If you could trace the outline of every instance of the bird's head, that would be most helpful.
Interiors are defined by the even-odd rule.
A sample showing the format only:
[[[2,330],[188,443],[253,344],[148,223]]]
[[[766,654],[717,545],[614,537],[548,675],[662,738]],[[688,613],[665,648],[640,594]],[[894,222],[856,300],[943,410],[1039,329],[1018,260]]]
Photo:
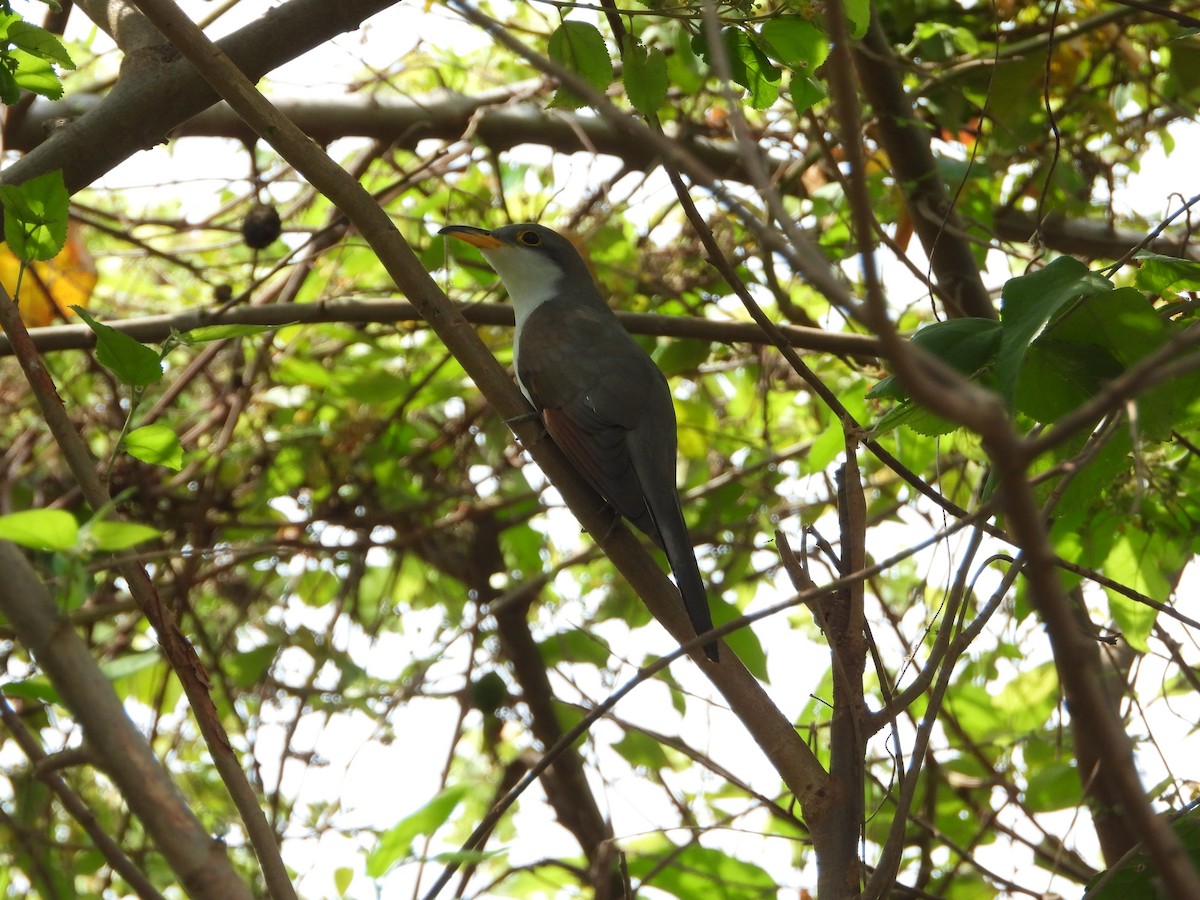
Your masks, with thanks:
[[[565,283],[576,290],[595,286],[591,271],[576,247],[568,238],[546,227],[531,223],[517,223],[490,231],[472,226],[452,225],[442,228],[438,233],[458,239],[477,247],[501,279],[515,304],[546,299]]]

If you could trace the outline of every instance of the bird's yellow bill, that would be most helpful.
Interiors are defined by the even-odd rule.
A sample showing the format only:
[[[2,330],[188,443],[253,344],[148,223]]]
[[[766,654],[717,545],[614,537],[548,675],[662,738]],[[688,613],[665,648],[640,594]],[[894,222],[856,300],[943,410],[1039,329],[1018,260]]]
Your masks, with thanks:
[[[440,229],[438,233],[459,239],[481,249],[492,249],[502,246],[502,242],[493,236],[489,231],[471,226],[457,225],[451,225]]]

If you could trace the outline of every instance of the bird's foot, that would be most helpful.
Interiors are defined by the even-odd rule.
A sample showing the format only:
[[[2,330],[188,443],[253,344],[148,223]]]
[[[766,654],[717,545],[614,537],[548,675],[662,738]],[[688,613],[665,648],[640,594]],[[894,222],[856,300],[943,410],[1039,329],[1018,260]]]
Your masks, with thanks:
[[[616,530],[621,522],[622,517],[611,505],[606,502],[600,510],[600,514],[609,513],[611,517],[609,522],[601,534],[596,537],[596,541],[599,545],[603,546]]]
[[[515,426],[519,424],[532,421],[538,423],[539,427],[538,434],[532,442],[520,441],[524,444],[541,442],[549,435],[542,423],[540,415],[534,411],[530,411],[513,417],[502,420],[515,434]],[[521,440],[518,434],[518,440]]]

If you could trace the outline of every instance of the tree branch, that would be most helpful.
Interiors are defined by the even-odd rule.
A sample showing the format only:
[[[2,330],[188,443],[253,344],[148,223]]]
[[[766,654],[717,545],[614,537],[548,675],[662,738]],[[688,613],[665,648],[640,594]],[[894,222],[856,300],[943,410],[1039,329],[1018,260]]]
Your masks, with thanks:
[[[253,897],[231,866],[222,843],[212,838],[186,802],[140,732],[133,725],[108,679],[97,665],[83,641],[60,615],[51,595],[20,551],[11,543],[0,541],[0,610],[51,680],[65,705],[83,728],[86,741],[99,765],[120,789],[123,798],[145,827],[191,897],[216,899]]]
[[[723,653],[720,665],[705,662],[675,588],[639,541],[624,526],[614,529],[601,501],[561,453],[527,417],[529,408],[516,386],[478,338],[473,327],[445,297],[374,199],[289,121],[278,114],[245,77],[174,5],[164,0],[139,0],[138,6],[204,74],[247,122],[316,188],[347,215],[378,256],[385,269],[443,341],[497,412],[510,422],[527,449],[589,533],[608,536],[600,542],[607,555],[667,630],[682,644],[695,643],[692,653],[776,768],[784,782],[802,802],[818,794],[826,775],[816,757],[732,652]]]
[[[46,172],[61,168],[69,190],[74,192],[88,185],[136,152],[161,144],[172,129],[217,101],[218,97],[187,60],[181,58],[168,44],[139,49],[125,58],[117,85],[89,111],[52,132],[47,140],[0,174],[1,183],[18,184]],[[249,25],[220,40],[219,45],[250,79],[257,80],[273,69],[345,32],[356,30],[364,19],[393,5],[399,0],[341,0],[333,5],[325,0],[290,0]]]
[[[346,137],[366,137],[411,151],[423,140],[458,141],[466,134],[496,153],[532,142],[564,154],[586,150],[618,158],[631,169],[652,170],[660,156],[647,142],[633,141],[604,119],[558,110],[550,111],[531,103],[511,104],[518,86],[472,96],[443,92],[412,100],[355,97],[313,100],[287,97],[276,102],[277,109],[321,145]],[[1054,251],[1097,259],[1117,259],[1146,236],[1135,228],[1116,227],[1106,220],[1070,219],[1053,214],[1042,224],[1041,243]],[[54,102],[38,99],[5,136],[9,148],[36,155],[51,133],[58,140],[55,123],[79,119],[90,123],[106,101],[97,95],[81,95]],[[671,140],[726,181],[748,184],[750,176],[735,142],[708,137],[700,124],[684,122],[666,133]],[[187,137],[216,137],[247,141],[257,136],[223,101],[167,128],[172,140]],[[1028,245],[1037,229],[1035,218],[1017,209],[999,210],[993,223],[997,240]],[[764,150],[766,164],[778,175],[773,185],[785,196],[807,196],[802,180],[803,169],[790,157]],[[1165,235],[1156,239],[1146,248],[1157,253],[1200,260],[1200,244],[1183,235]],[[85,155],[90,151],[77,143],[90,133],[84,130],[71,138],[70,154]]]
[[[422,317],[415,304],[404,301],[345,299],[299,304],[270,304],[231,307],[195,308],[177,313],[104,321],[108,325],[145,343],[162,342],[174,332],[185,334],[200,328],[219,325],[255,325],[273,327],[304,323],[372,323],[423,322]],[[745,343],[759,345],[774,343],[757,324],[742,322],[724,322],[689,317],[617,312],[622,323],[631,333],[724,343]],[[879,343],[871,336],[832,332],[801,326],[778,326],[779,332],[790,345],[803,350],[872,357],[879,354]],[[28,332],[39,352],[94,348],[96,335],[87,325],[58,325],[32,329]],[[513,308],[506,304],[472,304],[456,304],[459,313],[469,322],[479,325],[513,326]],[[8,337],[0,333],[0,358],[13,352]]]
[[[861,47],[856,47],[853,56],[859,81],[874,110],[878,122],[880,140],[889,157],[915,229],[929,258],[938,283],[945,291],[954,307],[949,311],[954,315],[996,318],[996,312],[983,282],[970,245],[963,237],[964,229],[950,202],[949,195],[937,167],[927,132],[919,122],[901,83],[898,60],[880,24],[877,10],[873,10],[870,25]],[[858,134],[842,133],[843,142],[858,141]]]

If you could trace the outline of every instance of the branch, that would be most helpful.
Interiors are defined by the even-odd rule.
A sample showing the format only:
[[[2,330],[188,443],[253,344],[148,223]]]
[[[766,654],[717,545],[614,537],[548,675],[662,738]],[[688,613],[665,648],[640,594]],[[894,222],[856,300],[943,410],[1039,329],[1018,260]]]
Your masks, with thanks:
[[[510,104],[520,84],[500,90],[468,96],[444,91],[413,100],[355,97],[327,99],[284,98],[276,101],[277,109],[322,146],[343,137],[367,137],[398,148],[415,150],[421,140],[459,141],[466,134],[496,153],[522,144],[536,143],[561,153],[596,152],[620,159],[627,167],[646,171],[658,164],[659,153],[647,142],[633,141],[604,119],[560,110],[548,111],[534,104]],[[1055,251],[1092,258],[1117,259],[1141,241],[1146,233],[1133,228],[1116,228],[1107,220],[1067,219],[1054,214],[1042,224],[1041,244]],[[57,123],[92,116],[104,106],[105,98],[85,94],[54,102],[38,99],[5,136],[8,148],[34,154]],[[735,143],[708,137],[699,123],[665,123],[667,137],[728,182],[749,183],[750,175]],[[222,137],[245,142],[257,136],[223,101],[170,128],[170,137]],[[795,165],[794,158],[763,147],[764,162],[778,176],[772,185],[785,196],[806,197],[801,178],[805,167]],[[993,224],[998,241],[1028,244],[1037,229],[1033,217],[1016,209],[999,210]],[[1147,249],[1157,253],[1200,260],[1200,246],[1183,235],[1158,237]],[[86,148],[73,145],[72,154],[86,154]]]
[[[529,407],[516,386],[479,339],[473,327],[445,297],[374,199],[305,135],[266,101],[246,78],[169,0],[139,0],[139,7],[205,75],[246,121],[317,189],[348,216],[392,278],[442,340],[499,415],[512,423],[517,435],[589,534],[608,535],[599,543],[655,616],[681,644],[693,643],[692,653],[745,725],[791,791],[803,801],[818,794],[825,777],[820,764],[794,728],[732,652],[724,653],[720,665],[703,662],[699,638],[692,640],[692,631],[675,589],[649,553],[625,527],[612,528],[611,517],[590,487],[534,422],[528,420]]]
[[[863,881],[863,862],[858,853],[865,822],[865,767],[866,745],[869,734],[865,726],[867,711],[864,690],[864,675],[867,652],[864,604],[865,580],[849,583],[827,601],[814,604],[814,612],[821,610],[818,620],[828,640],[831,657],[833,704],[829,738],[830,758],[829,770],[833,791],[840,801],[827,808],[820,822],[809,822],[818,862],[818,894],[839,898],[855,896]],[[836,473],[841,555],[837,561],[842,577],[866,568],[866,504],[854,437],[845,436],[845,463]]]
[[[1052,213],[1041,223],[1041,232],[1038,236],[1043,245],[1060,253],[1081,256],[1092,259],[1119,259],[1146,239],[1145,231],[1127,227],[1116,227],[1107,221],[1084,219],[1068,219],[1057,213]],[[996,237],[1001,241],[1019,243],[1030,243],[1038,227],[1033,215],[1017,210],[1005,209],[997,212],[994,224]],[[1161,235],[1151,241],[1144,249],[1163,255],[1200,260],[1200,242],[1193,240],[1190,232],[1180,235]]]
[[[183,333],[214,325],[254,325],[280,327],[291,324],[423,322],[423,317],[412,302],[345,299],[301,304],[270,304],[221,308],[194,308],[177,313],[106,321],[108,325],[145,343],[158,343],[168,338],[172,332]],[[742,322],[724,322],[688,317],[617,312],[619,319],[631,333],[724,343],[768,344],[773,342],[757,324]],[[871,336],[832,332],[801,326],[778,326],[779,332],[790,345],[804,350],[870,357],[880,355],[879,343]],[[28,331],[37,349],[42,352],[94,348],[96,335],[87,325],[56,325]],[[513,326],[513,308],[505,304],[456,304],[457,311],[469,322],[480,325]],[[0,358],[13,352],[8,338],[0,333]]]
[[[180,58],[172,48],[161,45],[133,52],[125,59],[117,85],[85,114],[58,129],[36,149],[7,168],[0,177],[0,182],[15,184],[59,168],[71,193],[87,186],[136,152],[162,144],[172,129],[217,101],[218,97],[187,60]],[[290,0],[249,25],[220,40],[219,45],[253,81],[344,32],[356,30],[364,19],[393,5],[399,0]]]
[[[154,754],[144,736],[133,725],[111,685],[90,654],[84,642],[61,616],[51,595],[20,551],[11,543],[0,541],[0,610],[49,677],[61,699],[82,727],[88,747],[104,772],[113,780],[130,809],[137,815],[190,896],[215,900],[253,896],[232,868],[222,843],[209,835]],[[6,296],[1,302],[11,304]]]
[[[893,166],[897,182],[905,193],[907,208],[939,284],[950,298],[953,315],[997,318],[994,306],[981,278],[971,244],[963,237],[964,229],[951,203],[931,148],[928,131],[921,125],[903,88],[899,74],[899,62],[880,24],[877,11],[873,11],[869,28],[861,47],[856,47],[853,58],[859,81],[877,116],[880,140]],[[848,133],[843,122],[842,143],[858,142],[858,133]]]

